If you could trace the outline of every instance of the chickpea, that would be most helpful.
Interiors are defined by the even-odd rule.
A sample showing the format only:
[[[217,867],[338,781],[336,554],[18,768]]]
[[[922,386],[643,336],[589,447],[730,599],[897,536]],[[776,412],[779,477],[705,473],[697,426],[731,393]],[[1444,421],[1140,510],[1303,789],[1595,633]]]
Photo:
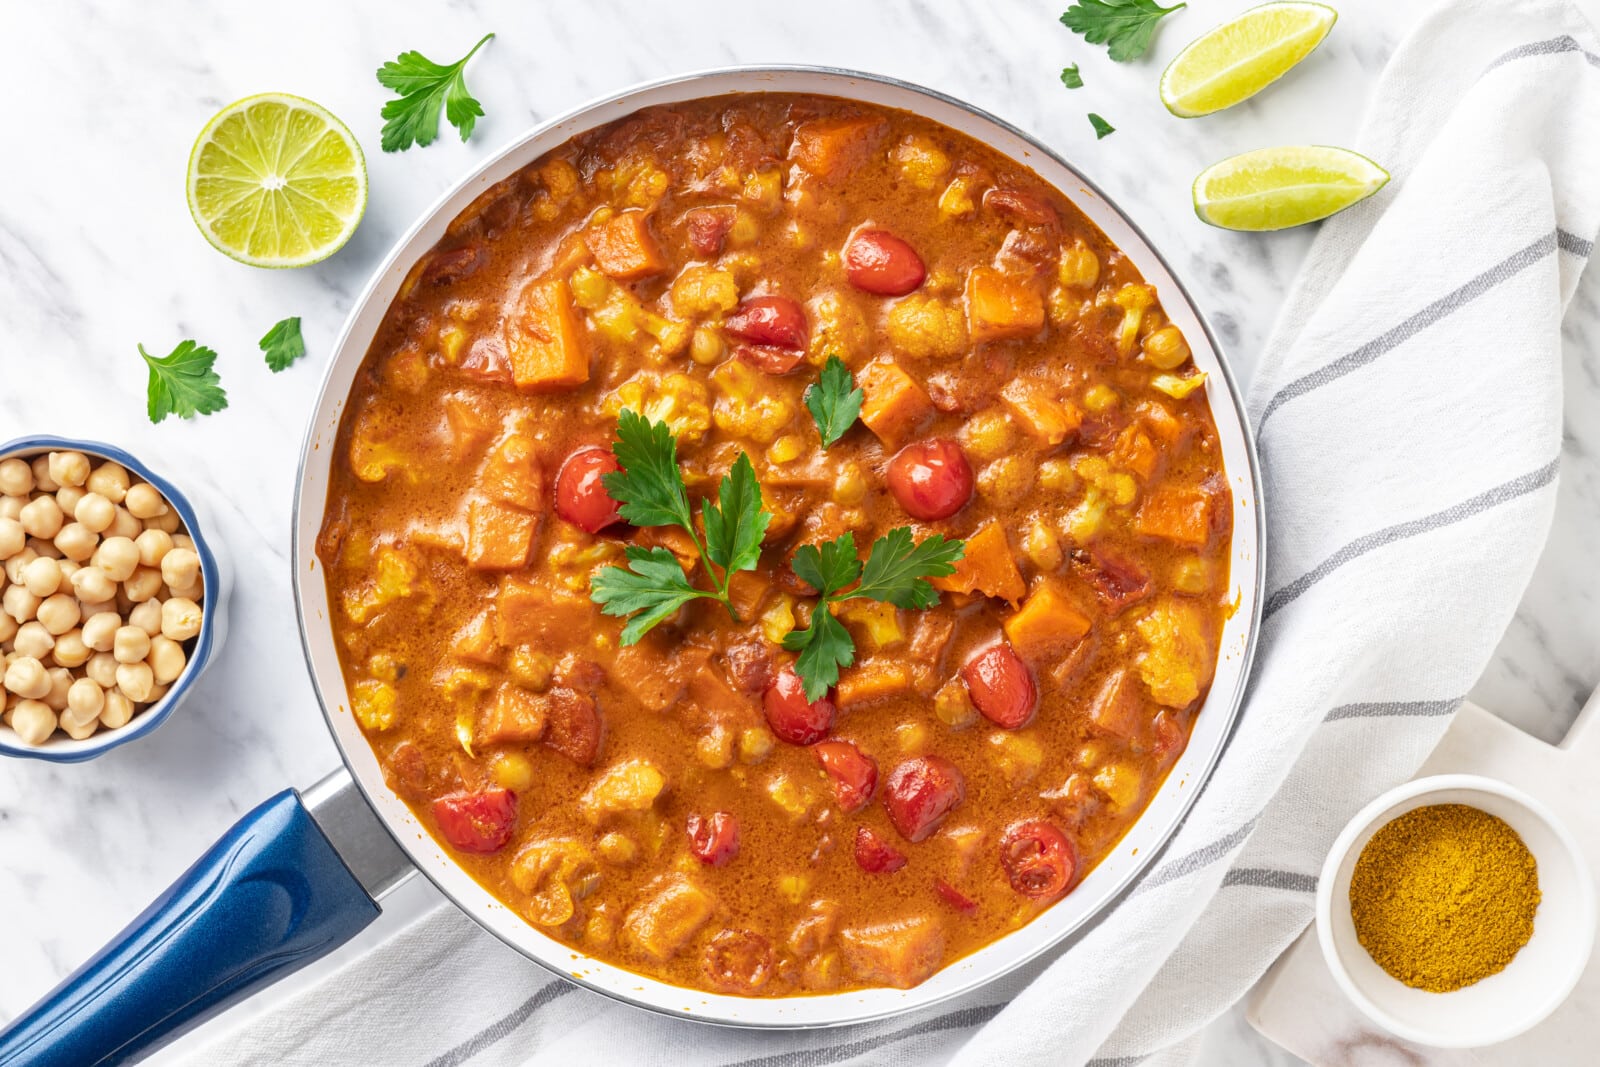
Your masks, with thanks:
[[[26,461],[14,457],[0,461],[0,494],[21,498],[31,492],[34,486],[33,474]]]
[[[36,699],[24,699],[11,709],[10,716],[11,727],[24,743],[35,746],[44,744],[55,731],[57,724],[56,714],[44,703]]]
[[[63,512],[53,497],[40,496],[29,502],[22,510],[20,520],[24,529],[30,536],[46,540],[53,539],[63,526]]]
[[[86,491],[80,487],[66,486],[57,491],[55,498],[64,515],[69,518],[75,517],[77,508],[86,495]]]
[[[142,662],[136,663],[119,663],[115,670],[117,688],[136,704],[148,701],[154,684],[153,673],[149,665]]]
[[[11,640],[19,630],[19,623],[8,614],[0,610],[0,643]],[[3,693],[0,693],[0,699],[3,699]]]
[[[84,641],[81,629],[72,629],[56,638],[52,655],[55,663],[68,669],[81,667],[89,658],[92,653]]]
[[[98,718],[105,705],[105,692],[96,682],[87,678],[79,678],[71,684],[67,697],[67,705],[77,719]]]
[[[168,692],[170,685],[158,684],[153,685],[145,702],[147,704],[153,704],[161,700]]]
[[[14,496],[0,496],[0,518],[18,519],[22,508],[27,502],[27,498]]]
[[[5,689],[25,699],[40,699],[50,692],[51,680],[41,662],[33,657],[19,656],[7,665],[3,682]]]
[[[202,613],[198,604],[192,600],[181,597],[175,597],[166,601],[162,606],[162,635],[176,641],[182,641],[196,636],[201,629]]]
[[[99,543],[98,536],[81,523],[74,522],[64,526],[52,542],[64,557],[78,563],[87,562],[93,555]]]
[[[51,477],[59,486],[66,487],[82,486],[86,482],[90,472],[89,460],[83,453],[74,451],[48,453],[48,467]]]
[[[80,720],[69,711],[59,717],[58,724],[63,731],[74,740],[85,740],[93,735],[98,728],[98,721],[92,718],[86,721]]]
[[[525,793],[533,786],[533,768],[526,756],[516,752],[500,752],[493,756],[490,763],[490,774],[497,784],[516,793]],[[181,656],[181,648],[173,644],[178,650]]]
[[[135,518],[146,520],[158,517],[168,512],[167,504],[159,491],[147,483],[139,483],[130,487],[126,494],[124,502],[127,509]]]
[[[49,455],[40,455],[29,461],[34,483],[34,489],[40,492],[52,494],[62,487],[51,478],[49,470]]]
[[[86,603],[103,603],[113,601],[117,592],[116,583],[97,567],[82,567],[71,575],[69,581],[78,599]]]
[[[1049,524],[1040,520],[1035,520],[1023,535],[1022,546],[1024,552],[1032,563],[1042,572],[1052,572],[1061,566],[1064,556],[1059,540]]]
[[[46,704],[55,712],[59,713],[68,707],[68,694],[73,681],[73,675],[71,671],[60,667],[46,669],[52,687],[43,699]]]
[[[144,527],[140,520],[131,515],[126,508],[119,506],[111,526],[104,532],[109,536],[120,536],[132,539],[137,537]]]
[[[130,481],[127,471],[118,463],[107,461],[92,472],[85,484],[89,492],[101,495],[114,504],[122,504],[129,487]]]
[[[37,621],[53,636],[63,634],[77,626],[81,619],[81,610],[75,598],[70,593],[62,592],[53,595],[43,600],[36,612]]]
[[[167,513],[145,521],[146,528],[158,529],[169,534],[174,534],[181,528],[181,521],[176,512],[169,510]]]
[[[127,621],[130,626],[138,627],[153,638],[161,632],[161,600],[154,598],[135,605],[129,613]]]
[[[33,595],[43,598],[51,596],[60,587],[62,580],[60,568],[54,559],[40,557],[29,563],[23,570],[22,583]]]
[[[126,582],[134,573],[139,564],[139,554],[134,542],[128,538],[115,536],[102,541],[92,557],[93,563],[115,582]]]
[[[4,571],[8,580],[14,584],[21,584],[23,569],[40,555],[32,548],[25,545],[23,549],[4,562]]]
[[[1180,330],[1176,327],[1170,325],[1154,331],[1144,340],[1143,353],[1146,359],[1157,368],[1163,370],[1173,370],[1185,362],[1190,357],[1190,349]]]
[[[186,665],[186,655],[180,643],[164,636],[157,636],[152,639],[150,653],[147,660],[152,669],[156,683],[166,685],[176,680],[182,673]],[[524,785],[519,791],[524,793],[528,787]]]
[[[958,434],[962,444],[968,454],[980,461],[989,461],[1002,457],[1015,446],[1017,438],[1015,428],[1008,415],[1002,411],[990,409],[976,413],[964,423]]]
[[[115,689],[105,693],[103,707],[99,717],[100,724],[109,729],[117,729],[129,724],[136,710],[132,701],[123,693]]]
[[[20,624],[34,619],[42,599],[34,595],[21,585],[10,585],[0,596],[0,608]]]
[[[161,592],[163,585],[160,569],[139,566],[123,584],[123,592],[133,605],[155,597]]]
[[[26,544],[27,535],[20,522],[13,518],[5,517],[0,519],[0,560],[9,559],[22,551]]]
[[[98,493],[90,492],[79,501],[73,513],[76,521],[91,533],[100,534],[111,526],[116,516],[116,505],[106,497]]]
[[[160,568],[163,579],[167,585],[175,588],[192,586],[199,577],[200,569],[199,557],[190,549],[175,548],[162,558]]]
[[[49,559],[58,560],[62,558],[61,551],[54,545],[53,540],[29,537],[27,548],[32,550],[36,556],[42,556]]]
[[[159,567],[165,557],[177,544],[177,539],[161,530],[153,529],[145,529],[134,541],[139,553],[139,561],[141,565],[149,567]],[[192,542],[188,547],[192,549]]]
[[[132,664],[141,662],[150,654],[151,636],[137,626],[125,625],[116,630],[113,641],[113,653],[119,664]]]
[[[1034,462],[1026,455],[1009,455],[995,460],[982,468],[978,473],[976,481],[978,492],[998,506],[1007,507],[1020,501],[1032,487],[1036,472]]]
[[[172,547],[187,549],[192,551],[196,550],[194,540],[186,534],[172,533],[170,536]]]
[[[868,483],[858,463],[846,462],[841,465],[835,478],[833,490],[833,500],[844,507],[853,507],[860,504],[866,498]]]
[[[198,580],[190,586],[172,587],[167,587],[165,591],[168,597],[180,597],[199,603],[203,602],[203,583]]]
[[[54,649],[55,637],[44,625],[35,620],[21,624],[16,632],[13,644],[13,650],[20,655],[34,658],[42,661]]]
[[[111,652],[98,652],[88,660],[85,666],[85,675],[105,689],[110,689],[116,687],[116,671],[118,664]]]

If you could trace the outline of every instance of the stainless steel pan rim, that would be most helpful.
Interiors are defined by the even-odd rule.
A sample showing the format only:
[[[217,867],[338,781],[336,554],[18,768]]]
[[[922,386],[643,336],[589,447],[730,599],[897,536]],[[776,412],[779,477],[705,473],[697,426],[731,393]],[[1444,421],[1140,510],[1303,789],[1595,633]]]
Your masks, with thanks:
[[[1166,845],[1191,808],[1231,736],[1253,663],[1262,612],[1266,530],[1257,450],[1239,390],[1212,329],[1163,255],[1130,218],[1074,165],[1022,129],[947,94],[891,77],[831,67],[804,65],[763,65],[707,69],[638,84],[584,104],[535,127],[489,158],[440,196],[398,240],[360,293],[337,339],[303,443],[297,469],[292,534],[293,587],[302,649],[324,717],[357,786],[393,840],[444,895],[502,941],[554,973],[610,998],[668,1016],[735,1027],[773,1029],[823,1028],[862,1023],[924,1008],[975,990],[1053,949],[1118,903]],[[932,106],[929,117],[952,126],[962,117],[1016,142],[1021,152],[993,146],[1035,170],[1041,162],[1070,176],[1074,190],[1044,174],[1099,224],[1125,254],[1137,242],[1135,262],[1148,281],[1156,264],[1169,314],[1174,313],[1172,290],[1182,296],[1173,318],[1206,337],[1205,369],[1226,388],[1207,388],[1220,434],[1234,442],[1227,469],[1236,499],[1232,580],[1241,605],[1223,639],[1217,678],[1227,670],[1231,691],[1220,695],[1215,684],[1194,727],[1197,738],[1204,721],[1210,746],[1192,762],[1194,739],[1152,802],[1115,851],[1068,897],[1026,926],[953,963],[918,987],[770,999],[723,996],[680,988],[594,961],[540,933],[478,887],[453,862],[439,863],[440,851],[384,786],[381,775],[359,767],[376,759],[357,734],[347,743],[342,677],[335,667],[327,689],[317,664],[319,634],[312,634],[311,618],[323,619],[326,600],[318,563],[310,549],[325,499],[306,496],[314,458],[331,448],[344,397],[331,395],[335,380],[363,360],[372,334],[356,334],[376,295],[414,263],[419,234],[454,215],[514,158],[521,167],[563,140],[628,113],[618,106],[641,97],[640,106],[738,93],[806,92],[852,98],[852,87],[908,100],[884,105],[920,112],[918,101]],[[1078,906],[1078,916],[1055,924],[1049,921],[1102,875],[1089,902]],[[1145,828],[1160,804],[1162,825]],[[1137,834],[1144,847],[1122,857]],[[1104,207],[1097,215],[1075,191]],[[975,139],[992,144],[992,138],[955,126]],[[555,130],[564,136],[544,145]]]

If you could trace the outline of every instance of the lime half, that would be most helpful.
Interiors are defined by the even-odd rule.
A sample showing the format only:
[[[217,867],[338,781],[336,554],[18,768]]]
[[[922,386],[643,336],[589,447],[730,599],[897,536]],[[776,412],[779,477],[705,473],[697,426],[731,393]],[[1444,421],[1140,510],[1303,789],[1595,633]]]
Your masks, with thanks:
[[[249,97],[229,105],[212,118],[198,136],[188,164],[187,201],[198,227],[213,246],[239,262],[261,267],[298,267],[318,262],[344,246],[359,224],[367,202],[367,176],[363,152],[345,124],[313,101],[286,94],[272,93]]]
[[[1197,117],[1219,111],[1249,98],[1283,76],[1321,43],[1336,22],[1337,12],[1322,4],[1294,0],[1267,4],[1248,10],[1190,43],[1168,66],[1161,77],[1160,96],[1167,109],[1179,117]]]
[[[1233,230],[1262,231],[1282,229],[1326,218],[1374,194],[1389,180],[1389,174],[1370,159],[1348,150],[1323,146],[1282,146],[1251,151],[1224,160],[1202,171],[1193,184],[1193,199],[1196,215],[1209,224]]]

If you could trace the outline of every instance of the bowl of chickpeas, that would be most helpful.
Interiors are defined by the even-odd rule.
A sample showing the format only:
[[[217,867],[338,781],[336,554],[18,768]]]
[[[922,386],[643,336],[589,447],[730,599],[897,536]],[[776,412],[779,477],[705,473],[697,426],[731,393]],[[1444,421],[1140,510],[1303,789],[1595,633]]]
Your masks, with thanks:
[[[88,760],[153,730],[167,718],[206,665],[221,639],[223,584],[217,557],[205,540],[194,508],[176,488],[122,450],[102,443],[33,436],[0,445],[0,754],[64,762]]]

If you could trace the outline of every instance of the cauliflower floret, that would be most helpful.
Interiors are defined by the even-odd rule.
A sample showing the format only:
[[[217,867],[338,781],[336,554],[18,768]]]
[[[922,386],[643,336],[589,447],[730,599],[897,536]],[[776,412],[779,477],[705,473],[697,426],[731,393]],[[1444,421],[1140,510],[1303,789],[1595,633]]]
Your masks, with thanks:
[[[896,350],[910,356],[923,358],[956,356],[961,353],[967,342],[965,315],[962,309],[954,303],[914,295],[901,300],[892,307],[888,315],[887,330],[890,342]]]
[[[523,914],[533,923],[544,926],[558,926],[570,920],[576,911],[576,901],[590,894],[599,885],[600,873],[590,848],[571,837],[533,841],[512,861],[511,876],[513,885],[529,898]]]
[[[911,133],[895,147],[892,157],[912,184],[920,189],[932,190],[950,169],[950,159],[932,140]]]
[[[398,695],[394,687],[385,682],[373,679],[366,679],[356,683],[352,692],[352,711],[358,722],[364,729],[378,731],[387,729],[393,725],[395,719]]]
[[[1123,318],[1118,330],[1117,348],[1122,357],[1131,355],[1137,344],[1139,329],[1145,313],[1155,302],[1155,291],[1149,285],[1129,284],[1122,285],[1110,298],[1110,302],[1123,310]]]
[[[673,309],[681,316],[705,315],[732,310],[737,305],[739,297],[737,281],[731,273],[703,265],[695,265],[688,268],[671,284],[670,297]]]
[[[347,590],[344,595],[344,608],[351,621],[358,624],[364,623],[381,608],[396,600],[411,596],[415,591],[415,585],[418,574],[415,562],[388,545],[377,549],[376,572],[374,581],[361,587]]]
[[[617,284],[600,272],[588,267],[579,267],[570,275],[569,282],[575,304],[587,313],[590,320],[601,335],[618,342],[629,343],[637,340],[641,332],[655,339],[664,355],[678,355],[687,347],[692,332],[689,324],[668,319],[643,306],[626,287]]]
[[[770,393],[766,376],[740,360],[729,360],[713,371],[711,376],[718,393],[712,409],[712,418],[717,426],[730,435],[764,445],[771,444],[795,415],[795,405],[787,397]]]
[[[819,366],[826,362],[828,355],[837,355],[848,365],[855,365],[860,357],[866,354],[871,343],[871,336],[864,316],[859,306],[836,291],[828,291],[814,301],[812,306],[813,316],[808,361]]]
[[[941,195],[938,203],[939,211],[945,216],[951,218],[963,217],[973,214],[976,209],[976,205],[973,195],[973,182],[968,177],[958,176],[950,182]]]
[[[653,421],[666,423],[680,441],[699,441],[710,427],[709,394],[705,384],[676,371],[662,377],[652,371],[641,371],[601,399],[601,410],[614,419],[625,407]]]
[[[1206,621],[1200,609],[1190,602],[1176,598],[1166,598],[1155,604],[1134,626],[1147,648],[1138,658],[1139,673],[1157,702],[1170,707],[1186,707],[1199,697],[1200,689],[1210,684],[1214,668],[1215,650],[1208,636]]]
[[[579,810],[590,823],[597,825],[609,816],[627,812],[640,812],[649,810],[665,787],[666,781],[662,773],[646,759],[631,759],[607,769],[579,799]]]

